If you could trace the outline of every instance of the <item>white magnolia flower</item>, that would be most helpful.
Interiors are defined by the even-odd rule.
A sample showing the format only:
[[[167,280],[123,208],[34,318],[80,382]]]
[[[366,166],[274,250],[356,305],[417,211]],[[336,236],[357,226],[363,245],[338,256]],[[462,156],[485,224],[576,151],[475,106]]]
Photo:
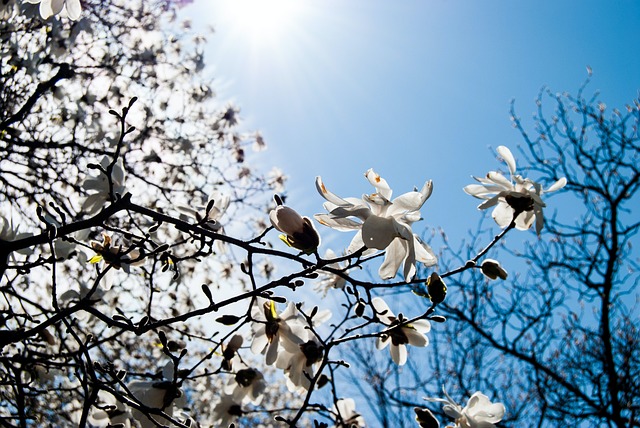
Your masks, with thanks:
[[[98,403],[94,404],[89,415],[88,422],[93,426],[103,428],[117,424],[123,424],[125,428],[130,428],[132,415],[127,406],[120,402],[110,393],[101,390],[98,394]]]
[[[220,220],[227,210],[230,204],[230,197],[227,195],[217,194],[211,196],[206,206],[186,207],[188,206],[177,206],[178,211],[191,217],[197,219],[195,220],[205,228],[217,232],[223,233],[223,227]]]
[[[445,399],[439,398],[424,398],[428,401],[444,403],[443,408],[444,413],[455,420],[456,428],[494,428],[496,423],[500,422],[504,416],[505,412],[505,406],[501,403],[492,403],[487,396],[479,392],[475,392],[468,401],[467,405],[464,408],[457,404],[447,393],[443,386],[443,391],[446,397]]]
[[[316,370],[318,365],[322,360],[324,353],[324,348],[317,338],[309,329],[305,329],[306,336],[301,337],[303,343],[295,344],[289,341],[283,343],[284,351],[279,353],[276,363],[276,367],[283,369],[287,379],[287,388],[292,392],[307,390],[310,386],[310,379],[316,375]],[[311,327],[316,328],[331,317],[331,311],[327,310],[316,311],[311,320]]]
[[[9,220],[5,219],[1,214],[0,216],[0,241],[7,241],[9,242],[22,239],[32,236],[34,234],[25,232],[19,233],[19,226],[14,225],[13,218]],[[29,255],[33,253],[33,249],[29,248],[23,248],[25,249],[18,250],[18,252],[25,255]]]
[[[310,381],[316,374],[316,370],[318,363],[322,360],[324,353],[324,347],[314,338],[296,346],[292,347],[285,344],[285,352],[281,352],[278,356],[276,363],[276,367],[283,369],[287,379],[287,388],[292,392],[306,390],[310,387]]]
[[[377,338],[376,348],[380,350],[390,345],[390,353],[393,360],[397,365],[405,365],[407,358],[406,344],[419,347],[423,347],[427,346],[429,342],[425,334],[429,332],[431,327],[429,321],[425,320],[418,320],[411,323],[400,326],[402,320],[396,317],[383,299],[376,297],[371,302],[379,319],[389,327]]]
[[[279,204],[276,208],[270,211],[269,216],[273,227],[284,234],[280,237],[283,242],[292,247],[300,250],[308,254],[312,253],[317,249],[320,244],[320,237],[309,218],[300,216],[296,211],[289,207]]]
[[[243,401],[249,401],[257,406],[260,403],[267,385],[263,375],[261,372],[252,368],[246,368],[237,371],[233,377],[230,377],[228,382],[224,389],[225,394],[230,395],[233,399],[234,402],[240,403]]]
[[[428,266],[436,265],[437,260],[431,248],[420,240],[412,231],[411,224],[421,219],[420,209],[432,192],[432,181],[426,182],[421,190],[409,192],[391,200],[392,191],[385,180],[370,168],[364,175],[376,189],[375,193],[358,198],[341,198],[327,190],[320,177],[316,179],[317,191],[328,201],[323,204],[329,214],[318,214],[314,217],[322,224],[340,231],[358,230],[347,251],[352,253],[364,247],[373,250],[386,250],[385,260],[379,270],[379,274],[384,279],[394,278],[400,266],[404,263],[403,273],[408,282],[416,273],[415,262],[421,262]]]
[[[293,302],[290,302],[284,312],[280,314],[277,313],[275,302],[262,299],[258,299],[258,303],[253,309],[252,316],[255,321],[252,326],[253,338],[251,349],[253,353],[266,353],[266,365],[274,365],[278,356],[278,352],[282,350],[284,345],[288,348],[293,348],[305,342],[308,335],[308,331],[305,327],[304,320],[299,314]]]
[[[242,411],[240,403],[235,400],[231,395],[221,395],[220,402],[213,408],[213,420],[216,422],[216,426],[227,428],[238,417],[242,415]]]
[[[109,184],[108,179],[104,173],[100,172],[98,176],[86,178],[82,185],[83,188],[88,191],[95,191],[86,198],[81,208],[90,215],[98,212],[103,207],[105,203],[110,201]],[[111,176],[113,187],[113,192],[123,195],[125,191],[124,183],[125,179],[125,175],[122,158],[119,158],[112,170]],[[100,162],[101,167],[106,170],[111,161],[107,156],[104,156]]]
[[[88,287],[84,282],[79,282],[79,291],[72,289],[67,290],[58,297],[59,302],[64,305],[74,301],[79,301],[87,297],[92,290],[92,287]],[[100,287],[96,287],[93,291],[90,296],[90,301],[98,301],[102,300],[105,296],[106,292]]]
[[[341,276],[324,270],[319,272],[320,280],[313,289],[322,293],[323,297],[327,295],[328,289],[335,288],[343,289],[346,284],[346,279]],[[325,253],[323,257],[326,260],[334,259],[338,256],[329,248]],[[346,267],[341,263],[329,263],[327,267],[338,270],[342,270]]]
[[[92,248],[97,254],[88,261],[93,264],[103,261],[117,269],[122,268],[125,272],[130,273],[130,266],[140,266],[144,264],[144,258],[140,259],[140,251],[136,249],[128,250],[124,244],[113,241],[110,235],[103,233],[103,242],[91,241],[90,244]]]
[[[36,4],[40,4],[40,14],[43,19],[46,19],[52,16],[57,15],[65,16],[72,20],[76,20],[80,17],[81,11],[81,7],[80,0],[23,0],[27,3]]]
[[[544,222],[542,209],[546,206],[541,198],[542,194],[556,191],[564,187],[568,181],[563,177],[553,184],[545,191],[540,184],[532,180],[515,174],[516,170],[516,162],[510,150],[504,146],[500,146],[496,149],[509,168],[511,181],[499,172],[491,171],[484,178],[474,177],[480,184],[474,184],[464,187],[465,192],[477,198],[486,200],[477,207],[482,210],[493,207],[492,217],[501,228],[508,227],[515,220],[515,228],[522,230],[528,230],[535,222],[537,235],[541,232]]]
[[[362,427],[366,426],[364,418],[360,414],[355,411],[355,401],[350,398],[345,399],[338,399],[334,408],[334,412],[339,414],[343,422],[336,425],[336,428],[343,428]]]
[[[132,381],[127,386],[132,395],[142,404],[148,407],[161,410],[169,416],[173,416],[175,410],[174,407],[184,407],[186,403],[183,392],[175,387],[174,382],[174,366],[171,360],[162,369],[164,381]],[[139,422],[142,428],[154,428],[158,425],[151,420],[139,410],[135,409],[131,410],[133,418]],[[162,417],[154,415],[153,418],[158,422],[162,424],[169,424],[168,420]]]

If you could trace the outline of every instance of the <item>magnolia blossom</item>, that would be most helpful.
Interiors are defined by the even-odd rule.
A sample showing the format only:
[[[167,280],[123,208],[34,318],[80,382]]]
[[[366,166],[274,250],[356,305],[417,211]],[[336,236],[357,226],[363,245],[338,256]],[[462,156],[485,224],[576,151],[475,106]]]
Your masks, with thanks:
[[[173,389],[170,381],[155,382],[153,381],[134,381],[128,384],[128,388],[136,399],[145,406],[156,409],[160,409],[169,416],[172,416],[174,411],[174,405],[183,407],[186,403],[181,391]],[[133,418],[139,422],[142,428],[150,428],[158,426],[143,413],[139,410],[134,408],[131,410]],[[154,420],[161,423],[167,424],[170,422],[161,416],[152,415]],[[167,398],[167,394],[174,394],[173,398]],[[167,406],[167,399],[169,404]]]
[[[261,372],[252,368],[243,368],[245,369],[238,370],[233,377],[230,377],[228,382],[224,389],[225,394],[230,395],[233,399],[234,402],[240,403],[243,401],[249,401],[256,405],[260,403],[267,385],[263,375]]]
[[[279,205],[269,213],[271,224],[279,231],[285,233],[280,237],[287,245],[298,249],[306,253],[311,253],[315,251],[320,244],[320,237],[309,218],[300,216],[296,211],[289,207],[283,205]]]
[[[354,198],[340,198],[327,189],[319,176],[316,180],[317,191],[328,201],[323,204],[329,214],[316,214],[315,218],[322,224],[340,231],[358,230],[347,250],[351,254],[365,246],[369,250],[386,250],[385,260],[378,271],[383,280],[395,277],[400,266],[404,263],[403,271],[406,281],[410,280],[416,273],[415,262],[421,262],[428,266],[436,264],[437,260],[431,248],[420,240],[411,230],[412,223],[421,219],[420,209],[432,192],[432,181],[426,182],[420,191],[409,192],[391,200],[392,192],[386,181],[370,168],[364,175],[377,191],[373,194],[365,195],[360,199]]]
[[[13,241],[23,239],[33,235],[30,233],[20,233],[18,225],[14,225],[13,219],[8,220],[0,215],[0,241]],[[33,253],[33,248],[24,248],[16,252],[25,255],[29,255]]]
[[[217,422],[216,426],[228,428],[232,422],[238,417],[242,415],[242,411],[240,403],[235,400],[232,395],[221,395],[220,402],[213,408],[213,420]]]
[[[200,225],[207,229],[217,232],[222,232],[223,227],[219,219],[224,215],[230,204],[230,197],[227,195],[219,195],[213,195],[209,200],[206,206],[197,206],[193,207],[181,206],[177,206],[178,211],[188,216],[196,219]]]
[[[92,426],[104,428],[118,424],[123,424],[124,428],[130,428],[132,415],[127,406],[120,402],[110,393],[101,390],[98,394],[98,402],[91,409],[88,420]]]
[[[108,179],[104,173],[100,172],[99,176],[86,178],[81,186],[88,191],[95,191],[86,198],[81,208],[90,215],[98,212],[106,202],[109,202],[111,197]],[[124,185],[125,175],[122,159],[120,157],[112,169],[111,178],[114,193],[124,194],[125,189]],[[106,170],[111,161],[107,156],[104,156],[100,162],[101,167]]]
[[[443,386],[443,391],[446,398],[424,398],[428,401],[444,403],[443,408],[444,413],[455,420],[455,428],[494,428],[496,423],[500,422],[504,416],[505,412],[505,406],[501,403],[492,403],[487,396],[479,392],[475,392],[468,401],[467,405],[464,408],[457,404],[447,393]]]
[[[406,344],[420,347],[424,347],[428,345],[429,341],[425,334],[429,332],[431,327],[429,321],[425,320],[418,320],[408,324],[400,325],[402,320],[396,317],[383,299],[376,297],[371,302],[374,309],[377,315],[388,327],[377,339],[376,348],[380,350],[390,345],[390,353],[393,360],[397,365],[405,365],[407,358]]]
[[[133,381],[129,383],[127,387],[133,396],[142,404],[148,407],[161,410],[169,416],[173,416],[175,410],[174,407],[182,407],[186,405],[186,401],[183,392],[177,388],[174,381],[175,369],[173,361],[169,360],[163,368],[162,372],[164,380],[159,382],[157,381]],[[133,408],[131,411],[133,418],[139,422],[142,428],[149,428],[156,427],[157,423],[151,420],[138,409]],[[153,419],[160,423],[168,424],[170,422],[162,417],[153,415]]]
[[[566,185],[567,181],[564,177],[558,180],[545,191],[540,184],[516,174],[516,162],[510,150],[504,146],[500,146],[496,149],[509,168],[511,181],[499,172],[491,171],[484,178],[474,177],[480,184],[469,185],[464,188],[465,192],[477,198],[486,200],[477,207],[482,210],[493,207],[492,217],[501,228],[508,227],[515,219],[515,228],[522,230],[528,230],[535,223],[537,235],[541,232],[544,222],[542,209],[546,206],[541,197],[543,193],[553,192],[562,188]]]
[[[98,253],[89,260],[90,263],[97,263],[104,260],[108,264],[112,266],[116,269],[122,268],[125,272],[130,273],[130,266],[139,266],[143,264],[145,259],[137,260],[140,256],[140,251],[135,249],[128,251],[130,250],[123,249],[123,244],[115,244],[110,235],[103,233],[103,242],[93,241],[90,242],[91,247]]]
[[[92,301],[96,302],[102,300],[105,296],[105,291],[100,287],[95,287],[95,289],[86,285],[81,281],[79,284],[79,291],[72,289],[70,289],[61,294],[58,298],[59,303],[63,304],[67,304],[74,301],[79,301],[87,297]]]
[[[57,15],[65,16],[72,20],[76,20],[80,17],[81,11],[81,7],[80,0],[23,0],[27,3],[36,4],[40,4],[40,14],[43,19],[46,19],[52,16]]]
[[[283,342],[284,351],[279,353],[276,363],[276,367],[283,369],[287,379],[287,386],[290,392],[307,390],[310,386],[310,379],[316,375],[316,368],[323,358],[324,352],[324,348],[317,338],[313,335],[309,329],[304,329],[303,336],[299,336],[303,343],[295,344],[290,341]],[[317,311],[311,319],[311,326],[315,328],[322,324],[332,316],[330,310],[323,310]]]
[[[339,414],[340,417],[343,422],[336,425],[336,428],[341,428],[364,427],[366,426],[364,418],[360,414],[355,411],[355,401],[350,398],[345,399],[338,399],[334,408],[334,412]]]
[[[305,342],[308,332],[305,328],[304,320],[299,314],[293,302],[290,302],[284,312],[280,314],[277,313],[275,302],[262,299],[258,299],[258,303],[254,308],[252,316],[255,321],[252,326],[253,338],[251,349],[253,353],[266,353],[266,365],[273,365],[278,357],[278,352],[283,350],[283,346],[291,349]]]

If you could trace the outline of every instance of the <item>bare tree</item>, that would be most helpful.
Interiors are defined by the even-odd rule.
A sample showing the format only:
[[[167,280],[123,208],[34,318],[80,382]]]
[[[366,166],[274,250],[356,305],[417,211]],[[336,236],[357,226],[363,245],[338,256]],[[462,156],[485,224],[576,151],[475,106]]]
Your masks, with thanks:
[[[514,236],[492,248],[487,254],[508,268],[510,275],[506,281],[492,281],[475,268],[446,279],[447,297],[437,311],[447,318],[434,336],[429,355],[418,366],[419,378],[403,377],[403,384],[370,389],[366,395],[378,399],[375,405],[388,407],[378,413],[403,412],[405,420],[410,417],[412,406],[426,407],[446,419],[439,406],[425,404],[421,397],[442,397],[441,385],[454,397],[467,397],[477,390],[502,399],[508,411],[500,426],[639,426],[640,327],[638,323],[639,263],[632,244],[637,244],[640,173],[640,148],[639,141],[640,103],[637,99],[619,109],[608,108],[596,94],[588,99],[584,94],[587,80],[575,96],[541,91],[531,132],[512,106],[513,123],[525,141],[519,154],[528,172],[549,184],[565,176],[568,182],[559,195],[563,208],[546,217],[543,234],[519,245]],[[481,267],[476,256],[488,238],[497,232],[484,220],[466,242],[460,245],[451,244],[444,235],[439,270],[443,272],[471,260],[474,267]],[[386,373],[362,352],[357,365],[370,376],[394,379],[395,370]],[[401,394],[408,394],[412,398],[403,403]],[[394,426],[381,418],[381,425]]]

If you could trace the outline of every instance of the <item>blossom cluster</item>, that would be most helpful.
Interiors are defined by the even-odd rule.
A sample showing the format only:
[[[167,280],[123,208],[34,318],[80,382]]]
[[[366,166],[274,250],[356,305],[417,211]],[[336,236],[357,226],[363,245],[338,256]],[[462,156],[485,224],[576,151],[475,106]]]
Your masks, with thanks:
[[[317,289],[325,296],[333,289],[357,298],[347,306],[354,313],[344,319],[364,319],[372,331],[365,337],[374,340],[377,350],[389,349],[391,360],[398,366],[406,365],[409,357],[408,345],[425,348],[429,345],[430,317],[447,296],[447,289],[443,277],[435,269],[438,261],[432,248],[413,231],[414,224],[423,218],[421,211],[434,190],[431,181],[426,181],[422,187],[393,198],[393,192],[386,180],[370,168],[364,175],[375,191],[360,198],[342,198],[329,191],[320,177],[316,178],[316,188],[323,199],[326,212],[312,217],[320,224],[339,231],[356,232],[342,256],[328,249],[323,259],[317,254],[322,241],[311,217],[303,216],[276,196],[276,205],[268,214],[272,228],[282,233],[280,240],[299,253],[290,259],[300,261],[306,272],[299,275],[311,279],[320,276]],[[283,301],[265,293],[253,292],[247,300],[251,302],[245,316],[250,325],[220,342],[217,354],[223,357],[219,372],[228,377],[213,406],[212,421],[226,427],[247,413],[247,407],[260,405],[269,386],[262,369],[241,355],[244,343],[248,338],[248,349],[267,366],[284,375],[288,391],[301,396],[313,392],[330,360],[328,355],[335,343],[337,327],[325,328],[332,312],[315,308],[307,313],[301,304],[289,300],[284,310],[277,305]],[[111,403],[93,410],[90,421],[95,425],[137,422],[142,427],[170,422],[186,405],[186,394],[176,365],[187,352],[178,357],[173,357],[153,380],[130,380],[125,387],[127,401],[101,390],[100,403]],[[516,174],[516,162],[510,150],[500,145],[498,152],[508,166],[511,180],[495,170],[477,180],[480,184],[466,186],[463,191],[484,201],[478,209],[494,208],[492,216],[500,227],[527,230],[533,225],[539,235],[543,226],[543,194],[561,189],[567,182],[562,178],[545,190],[540,184]],[[393,279],[401,272],[406,282],[423,283],[430,301],[427,312],[412,316],[396,315],[384,299],[367,290],[367,298],[360,297],[350,273],[361,260],[383,254],[384,258],[377,272],[383,281]],[[120,201],[125,191],[125,169],[122,159],[111,160],[105,156],[96,167],[100,174],[85,179],[81,187],[89,193],[81,207],[86,214],[93,215]],[[117,240],[112,234],[102,233],[102,241],[91,241],[86,247],[96,253],[87,261],[94,264],[104,262],[106,266],[129,273],[133,267],[142,266],[161,245],[144,250],[151,233],[137,241]],[[434,402],[442,403],[444,413],[454,419],[456,428],[490,428],[503,419],[506,410],[502,403],[493,403],[480,392],[474,393],[463,408],[444,391],[446,398],[429,398]],[[217,193],[203,207],[195,205],[177,207],[181,215],[172,221],[189,232],[205,229],[207,236],[223,237],[226,232],[221,222],[230,204],[230,197]],[[335,397],[333,409],[325,408],[341,426],[365,426],[364,417],[356,411],[354,399]],[[80,284],[79,291],[69,290],[60,294],[59,303],[67,307],[84,299],[96,304],[104,299],[110,286],[104,288]],[[465,268],[477,268],[490,280],[507,280],[508,273],[497,260],[485,258],[477,265],[473,263]],[[10,221],[0,218],[0,240],[14,241],[23,237]],[[56,247],[56,256],[66,258],[72,254],[74,243],[66,241]],[[418,421],[424,426],[434,417],[428,410],[418,409]],[[424,279],[418,279],[419,263],[433,271]],[[231,325],[242,318],[234,316],[224,316],[218,319]],[[360,338],[344,333],[339,340],[355,340]],[[205,291],[213,308],[214,302],[211,291]],[[147,409],[161,409],[161,414],[148,413]],[[201,248],[212,245],[203,238]],[[63,225],[53,220],[44,220],[48,224]],[[167,264],[173,258],[162,255]],[[251,243],[242,243],[252,250]]]

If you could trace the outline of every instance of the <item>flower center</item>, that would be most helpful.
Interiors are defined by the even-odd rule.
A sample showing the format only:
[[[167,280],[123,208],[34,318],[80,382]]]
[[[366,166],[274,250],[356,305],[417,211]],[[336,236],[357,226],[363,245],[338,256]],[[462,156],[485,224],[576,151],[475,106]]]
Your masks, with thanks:
[[[240,405],[235,404],[231,406],[228,408],[227,413],[233,416],[242,416],[242,412],[241,407]]]
[[[257,372],[253,369],[249,368],[250,369],[245,369],[238,371],[235,377],[236,382],[243,387],[247,387],[251,385],[257,376]]]
[[[323,347],[315,342],[313,341],[309,341],[301,345],[300,345],[302,353],[303,353],[307,360],[306,365],[308,367],[322,359],[323,355]]]
[[[517,195],[512,194],[505,196],[506,202],[518,213],[528,211],[532,211],[534,207],[534,201],[532,197],[527,195]]]

